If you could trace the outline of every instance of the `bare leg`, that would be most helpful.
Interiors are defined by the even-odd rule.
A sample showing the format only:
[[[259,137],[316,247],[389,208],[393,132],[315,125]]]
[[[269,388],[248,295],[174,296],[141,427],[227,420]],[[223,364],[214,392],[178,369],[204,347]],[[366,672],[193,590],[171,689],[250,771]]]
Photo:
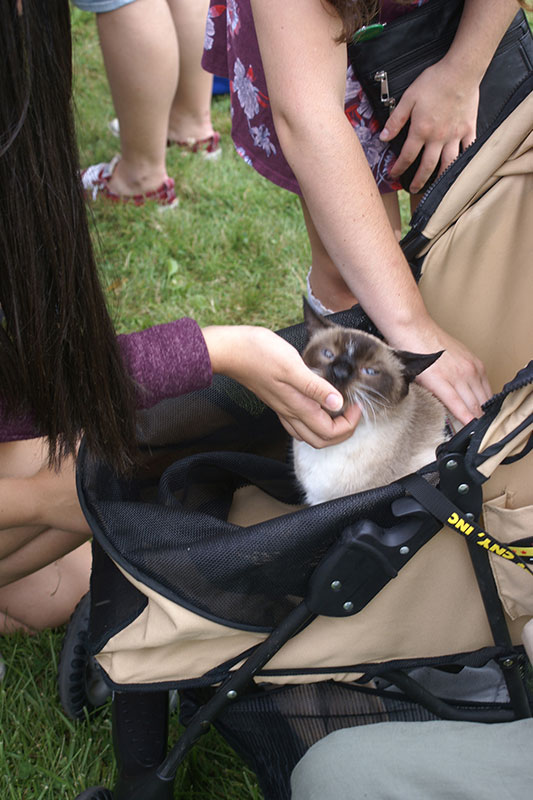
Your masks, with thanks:
[[[400,241],[402,234],[402,226],[398,193],[396,192],[389,192],[391,193],[382,194],[381,197],[389,220],[395,234],[397,240]]]
[[[169,140],[184,141],[191,139],[204,139],[214,134],[211,119],[211,104],[213,76],[205,71],[201,65],[206,22],[209,4],[209,0],[168,0],[168,4],[173,17],[177,36],[179,53],[179,79],[176,93],[172,103],[168,127],[168,136]]]
[[[169,113],[177,87],[178,73],[178,49],[174,23],[167,0],[138,0],[114,11],[98,14],[97,22],[103,56],[116,112],[119,120],[122,157],[109,182],[110,191],[120,194],[135,194],[157,189],[167,176],[165,160]]]
[[[358,302],[341,276],[325,248],[317,232],[304,200],[301,197],[301,203],[311,248],[311,257],[312,271],[310,277],[310,284],[313,293],[328,310],[337,311],[349,308]],[[388,193],[381,196],[388,217],[397,239],[401,239],[401,218],[397,193]]]
[[[76,521],[77,533],[41,525],[23,524],[27,517],[21,516],[34,506],[34,498],[31,494],[36,475],[42,475],[42,468],[46,461],[46,449],[43,439],[0,444],[0,484],[2,488],[0,510],[3,518],[14,518],[10,507],[20,508],[21,526],[0,529],[0,631],[6,632],[18,629],[31,631],[61,624],[67,620],[81,596],[87,591],[91,564],[90,548],[87,542],[90,532],[83,518],[77,502],[73,480],[72,466],[60,474],[45,470],[45,493],[53,506],[60,497],[60,509],[66,509],[65,521]],[[54,493],[54,486],[60,487],[60,493]]]
[[[304,200],[300,198],[311,249],[311,265],[310,284],[313,293],[328,310],[335,311],[344,310],[354,305],[357,301],[340,274],[325,248],[317,232]]]
[[[67,622],[80,599],[88,591],[91,562],[91,550],[90,543],[86,542],[58,560],[21,579],[0,588],[0,633],[10,633],[20,629],[29,633],[52,627],[56,627]]]

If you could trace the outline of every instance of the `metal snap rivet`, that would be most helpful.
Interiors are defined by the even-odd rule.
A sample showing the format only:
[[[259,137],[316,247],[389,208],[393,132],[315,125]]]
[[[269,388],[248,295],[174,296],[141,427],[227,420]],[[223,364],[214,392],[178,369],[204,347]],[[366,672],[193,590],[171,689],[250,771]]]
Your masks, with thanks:
[[[336,592],[340,591],[342,587],[342,583],[338,580],[334,580],[331,584],[330,588],[331,588],[332,591]]]
[[[468,493],[470,489],[469,485],[465,483],[461,484],[457,487],[457,489],[458,493],[463,495]]]
[[[409,547],[405,546],[402,546],[400,549],[400,554],[405,555],[407,555],[410,551]]]
[[[457,461],[453,459],[449,459],[446,463],[446,465],[445,465],[448,470],[452,470],[456,469],[458,465]]]
[[[343,608],[347,613],[353,610],[354,606],[353,603],[354,602],[348,601],[343,604]]]
[[[237,692],[234,690],[229,690],[226,695],[228,699],[234,700],[237,696]]]

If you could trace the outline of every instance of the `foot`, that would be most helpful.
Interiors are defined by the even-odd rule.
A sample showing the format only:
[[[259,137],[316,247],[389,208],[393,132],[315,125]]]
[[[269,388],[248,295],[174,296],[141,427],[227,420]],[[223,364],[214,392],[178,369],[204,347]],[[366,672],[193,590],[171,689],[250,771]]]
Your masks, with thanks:
[[[148,200],[166,208],[174,208],[178,203],[175,192],[173,178],[166,177],[160,185],[152,190],[131,194],[114,191],[111,185],[115,170],[120,160],[120,156],[116,155],[109,164],[104,162],[89,167],[82,171],[80,175],[87,199],[95,200],[100,196],[112,202],[132,203],[137,206],[143,206]]]
[[[198,154],[207,159],[214,160],[220,157],[221,153],[220,140],[220,133],[214,130],[213,134],[201,139],[197,139],[190,137],[184,140],[172,139],[167,139],[167,146],[176,146],[181,149],[183,154],[191,153]]]

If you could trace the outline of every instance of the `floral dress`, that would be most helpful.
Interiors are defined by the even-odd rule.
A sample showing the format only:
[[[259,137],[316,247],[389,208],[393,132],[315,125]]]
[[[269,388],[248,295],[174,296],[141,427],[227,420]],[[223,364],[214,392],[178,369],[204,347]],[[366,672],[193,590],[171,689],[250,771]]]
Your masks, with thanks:
[[[202,64],[207,71],[229,79],[230,88],[233,142],[240,156],[266,178],[284,188],[300,194],[297,179],[284,157],[277,137],[271,112],[266,83],[249,0],[210,0]],[[399,183],[387,177],[395,159],[388,145],[379,140],[380,127],[368,101],[350,66],[347,66],[345,112],[360,141],[379,189],[383,194],[401,188]],[[409,5],[398,5],[392,0],[382,0],[380,17],[385,23],[428,0],[415,0]]]

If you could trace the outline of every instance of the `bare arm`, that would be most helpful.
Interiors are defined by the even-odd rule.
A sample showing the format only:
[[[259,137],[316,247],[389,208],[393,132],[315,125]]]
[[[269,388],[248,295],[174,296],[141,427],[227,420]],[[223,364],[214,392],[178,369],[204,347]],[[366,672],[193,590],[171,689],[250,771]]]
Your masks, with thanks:
[[[292,436],[304,439],[317,448],[339,442],[351,435],[360,417],[360,410],[354,405],[344,415],[333,419],[326,409],[337,412],[343,403],[341,394],[326,381],[307,368],[295,348],[270,330],[255,326],[209,326],[202,330],[201,343],[203,351],[207,349],[210,359],[200,358],[196,352],[191,353],[189,369],[183,364],[179,370],[182,391],[176,388],[175,395],[188,391],[188,372],[195,373],[197,365],[203,365],[204,373],[218,372],[234,378],[254,392],[279,415],[283,425]],[[49,527],[88,537],[90,532],[78,501],[75,482],[76,460],[70,456],[64,459],[58,471],[48,466],[46,439],[0,443],[2,470],[0,474],[0,561],[43,533]],[[66,539],[71,550],[80,543],[80,538]],[[151,343],[150,333],[147,341],[152,344],[152,355],[159,352],[158,340]],[[207,385],[206,375],[193,376],[189,380],[200,380],[201,385]],[[194,327],[189,323],[187,330],[196,336]]]
[[[476,138],[476,124],[479,96],[479,86],[501,39],[519,8],[517,0],[466,0],[458,30],[450,48],[445,57],[422,73],[405,92],[386,124],[381,136],[384,141],[389,141],[397,135],[410,118],[410,126],[408,136],[391,174],[394,177],[401,175],[416,158],[424,146],[421,162],[409,189],[415,193],[424,185],[437,166],[441,172],[458,156],[461,147],[466,148]]]
[[[480,412],[480,404],[491,395],[482,364],[468,350],[438,327],[430,317],[386,216],[379,194],[362,149],[344,112],[346,48],[334,42],[341,24],[320,0],[268,0],[251,0],[276,128],[284,154],[297,177],[308,208],[323,243],[347,284],[392,346],[419,352],[432,352],[445,348],[446,354],[420,377],[420,381],[438,396],[458,419],[465,423]]]

